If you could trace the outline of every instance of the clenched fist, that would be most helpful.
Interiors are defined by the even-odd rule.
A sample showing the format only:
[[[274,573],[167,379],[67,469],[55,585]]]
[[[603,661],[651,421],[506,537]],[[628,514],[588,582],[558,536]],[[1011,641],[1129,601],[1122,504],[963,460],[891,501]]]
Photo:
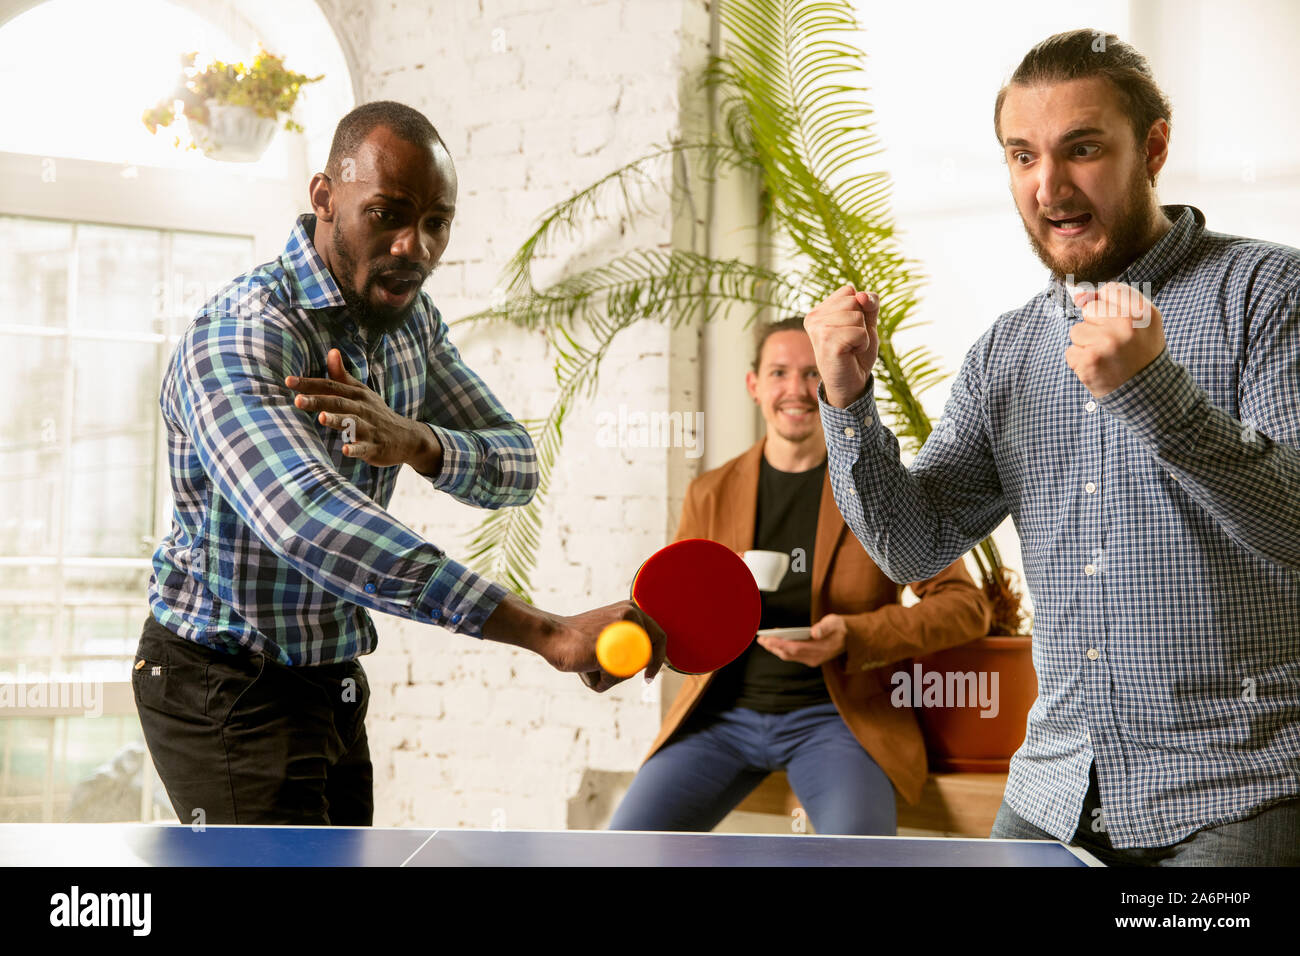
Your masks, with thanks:
[[[1093,396],[1100,399],[1127,381],[1157,358],[1165,347],[1161,315],[1152,303],[1133,287],[1112,281],[1092,290],[1083,290],[1075,293],[1074,300],[1082,311],[1082,320],[1070,329],[1071,346],[1065,352],[1066,362]]]
[[[874,293],[856,291],[850,283],[840,289],[806,315],[804,326],[810,337],[827,400],[833,406],[844,408],[862,396],[879,352],[877,325],[880,298]]]

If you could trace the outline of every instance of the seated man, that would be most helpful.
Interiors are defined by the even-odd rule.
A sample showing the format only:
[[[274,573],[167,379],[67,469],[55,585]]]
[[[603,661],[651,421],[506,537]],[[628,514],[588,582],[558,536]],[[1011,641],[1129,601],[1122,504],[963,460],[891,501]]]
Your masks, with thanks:
[[[800,317],[767,327],[746,386],[766,419],[767,435],[744,454],[694,480],[689,487],[676,539],[704,536],[740,552],[751,549],[788,552],[792,563],[776,591],[763,593],[762,629],[813,624],[810,641],[780,640],[761,634],[738,660],[713,674],[688,677],[649,755],[609,826],[621,830],[710,830],[771,772],[785,770],[817,833],[893,835],[896,831],[895,791],[915,803],[926,775],[925,748],[913,713],[890,704],[888,664],[986,635],[991,611],[959,560],[931,579],[911,585],[921,602],[906,609],[898,604],[901,588],[882,574],[841,520],[826,477],[827,452],[819,415],[816,359]]]

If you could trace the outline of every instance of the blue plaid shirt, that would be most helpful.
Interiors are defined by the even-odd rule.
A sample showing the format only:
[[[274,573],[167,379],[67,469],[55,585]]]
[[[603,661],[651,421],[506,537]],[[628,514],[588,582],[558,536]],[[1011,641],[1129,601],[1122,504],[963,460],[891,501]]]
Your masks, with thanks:
[[[1016,814],[1065,841],[1076,829],[1095,760],[1107,835],[1118,848],[1169,845],[1202,828],[1241,819],[1263,807],[1300,794],[1300,250],[1206,231],[1204,216],[1193,207],[1163,207],[1174,226],[1116,279],[1142,290],[1161,313],[1168,347],[1151,364],[1100,401],[1094,400],[1063,359],[1078,311],[1055,280],[1024,306],[1001,316],[967,354],[940,423],[908,469],[900,463],[897,439],[880,423],[871,390],[846,410],[822,404],[834,496],[848,524],[875,561],[894,580],[921,580],[936,573],[1012,516],[1021,540],[1025,575],[1035,606],[1033,657],[1039,684],[1023,745],[1012,759],[1005,798]]]
[[[393,411],[430,426],[444,449],[441,471],[429,484],[459,500],[487,508],[524,504],[538,485],[535,452],[529,436],[461,359],[436,308],[423,290],[406,324],[374,342],[348,317],[340,290],[312,243],[316,217],[300,215],[281,256],[232,281],[205,305],[176,345],[163,379],[159,404],[167,430],[174,509],[172,528],[154,553],[149,598],[154,618],[183,637],[217,649],[263,653],[287,665],[315,665],[349,660],[374,650],[378,639],[368,611],[379,611],[474,636],[507,592],[452,559],[386,512],[401,466],[379,468],[342,454],[343,432],[317,423],[315,413],[294,407],[295,391],[283,384],[288,376],[327,378],[326,353],[338,347],[352,375],[380,394]]]

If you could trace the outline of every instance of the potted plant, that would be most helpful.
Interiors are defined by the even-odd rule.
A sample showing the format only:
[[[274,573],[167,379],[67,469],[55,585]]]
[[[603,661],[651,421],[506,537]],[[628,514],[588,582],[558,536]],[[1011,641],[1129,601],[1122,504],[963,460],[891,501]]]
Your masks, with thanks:
[[[926,744],[930,770],[940,772],[1007,773],[1010,758],[1024,741],[1028,712],[1037,696],[1037,678],[1032,659],[1032,637],[1027,634],[987,636],[913,661],[913,670],[919,667],[921,674],[972,675],[975,687],[986,676],[996,675],[994,702],[997,710],[986,710],[969,700],[962,706],[926,706],[917,711]]]
[[[251,65],[214,61],[203,69],[196,68],[197,51],[181,56],[182,74],[172,95],[144,112],[142,120],[151,133],[176,121],[176,102],[188,122],[191,138],[186,149],[201,149],[210,158],[232,162],[253,162],[260,159],[276,130],[281,113],[285,115],[284,129],[300,133],[304,129],[289,117],[303,86],[322,80],[324,74],[312,77],[286,70],[282,58],[261,49]],[[175,145],[180,146],[181,138],[176,136]]]
[[[719,132],[708,138],[669,144],[616,170],[547,211],[511,261],[494,305],[461,321],[503,323],[543,332],[558,351],[555,372],[560,391],[546,419],[526,421],[539,451],[539,490],[530,504],[492,513],[480,526],[470,546],[470,562],[526,597],[541,526],[540,511],[562,440],[562,425],[573,401],[595,392],[601,361],[620,332],[641,321],[681,323],[708,322],[726,304],[746,307],[751,322],[765,311],[778,316],[804,313],[846,283],[881,293],[879,358],[875,371],[878,404],[905,448],[918,450],[934,427],[917,396],[945,376],[924,345],[901,352],[894,347],[894,335],[909,327],[921,276],[898,250],[887,210],[888,178],[864,166],[880,145],[872,132],[858,26],[849,0],[725,0],[719,11],[727,38],[724,55],[714,58],[702,81],[721,106]],[[663,171],[693,167],[708,178],[724,168],[752,173],[759,185],[760,211],[774,244],[794,251],[792,266],[779,272],[737,259],[716,259],[685,250],[640,249],[570,274],[541,289],[533,282],[532,263],[559,242],[577,239],[584,224],[601,212],[614,219],[635,217],[646,209],[642,190],[659,188],[680,199],[690,185]],[[974,731],[981,755],[986,741],[1001,735],[1000,756],[973,769],[1001,769],[1024,735],[1025,715],[1037,692],[1019,592],[991,537],[972,550],[982,588],[995,609],[989,638],[923,660],[925,668],[999,669],[1000,715],[981,719],[976,709],[922,715],[938,766],[953,766],[945,748],[963,748],[963,727]],[[971,659],[992,653],[992,662]]]

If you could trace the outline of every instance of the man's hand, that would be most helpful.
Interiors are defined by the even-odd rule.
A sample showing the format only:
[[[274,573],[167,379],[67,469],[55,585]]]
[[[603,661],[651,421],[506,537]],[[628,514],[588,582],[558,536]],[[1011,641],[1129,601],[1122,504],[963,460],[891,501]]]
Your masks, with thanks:
[[[391,410],[379,394],[346,372],[339,349],[331,349],[327,359],[329,378],[287,377],[285,385],[302,393],[295,400],[296,407],[319,412],[317,419],[319,423],[347,433],[349,440],[343,449],[345,456],[359,458],[376,467],[400,465],[408,462],[425,474],[434,474],[441,462],[441,449],[432,430],[420,423],[404,417]]]
[[[836,292],[806,315],[804,326],[811,340],[827,400],[833,406],[844,408],[862,396],[879,352],[877,325],[880,298],[874,293],[856,291],[850,283]]]
[[[811,667],[817,667],[837,657],[844,652],[847,629],[844,619],[839,614],[827,614],[812,627],[812,636],[809,640],[794,641],[765,636],[758,636],[758,643],[781,660],[801,663]]]
[[[646,683],[652,681],[664,663],[666,652],[666,635],[653,619],[631,601],[624,601],[570,617],[560,619],[569,626],[568,633],[553,645],[557,653],[571,655],[567,667],[556,661],[551,662],[558,670],[577,670],[585,684],[598,693],[602,693],[625,679],[613,676],[601,668],[595,653],[596,640],[603,628],[614,622],[626,620],[639,624],[646,632],[651,642],[651,659],[644,671]]]
[[[606,625],[619,621],[632,621],[645,629],[652,646],[651,661],[644,671],[647,681],[654,680],[666,657],[666,637],[662,629],[643,611],[629,600],[568,617],[553,614],[537,609],[512,594],[506,596],[485,622],[482,633],[485,638],[534,651],[559,671],[578,672],[586,685],[601,694],[626,678],[615,677],[602,670],[595,654],[596,639]]]
[[[1127,381],[1157,358],[1165,346],[1161,316],[1155,306],[1133,287],[1111,281],[1092,291],[1084,290],[1075,294],[1074,301],[1082,311],[1083,319],[1071,328],[1070,337],[1073,344],[1064,352],[1067,363],[1094,398],[1101,398]]]

